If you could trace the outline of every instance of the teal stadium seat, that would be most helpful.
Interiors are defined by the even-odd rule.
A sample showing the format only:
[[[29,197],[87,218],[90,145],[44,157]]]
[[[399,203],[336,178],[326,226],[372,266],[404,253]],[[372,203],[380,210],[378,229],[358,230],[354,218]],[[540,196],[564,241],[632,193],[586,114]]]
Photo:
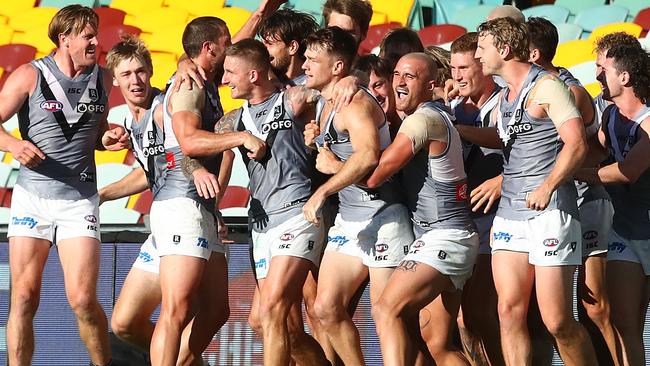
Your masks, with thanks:
[[[291,4],[294,10],[301,11],[309,14],[313,16],[318,24],[324,25],[324,20],[322,16],[322,11],[323,5],[325,1],[323,0],[292,0]]]
[[[583,30],[579,25],[571,23],[563,23],[559,24],[555,24],[558,32],[559,38],[559,43],[561,43],[573,40],[579,39],[582,34]]]
[[[554,5],[564,7],[570,11],[570,20],[583,10],[591,8],[597,6],[604,5],[606,0],[556,0]]]
[[[484,22],[489,14],[496,6],[490,5],[477,5],[479,6],[474,6],[463,9],[462,12],[457,13],[455,17],[450,23],[458,25],[464,27],[467,31],[471,32],[475,31],[480,24]]]
[[[595,61],[587,61],[582,63],[572,66],[568,69],[574,77],[576,77],[583,85],[587,85],[597,81],[596,78],[596,66]]]
[[[642,10],[646,8],[650,7],[650,1],[646,0],[610,0],[610,4],[621,6],[629,10],[629,12],[627,20],[630,21]]]
[[[455,18],[457,13],[462,10],[469,7],[476,6],[481,4],[480,0],[433,0],[434,12],[434,18],[433,20],[434,24],[443,24],[454,23],[452,20]],[[424,3],[423,6],[427,6]]]
[[[625,20],[628,14],[628,9],[614,5],[602,5],[583,10],[578,14],[576,16],[574,23],[580,26],[583,30],[581,38],[587,38],[592,31],[599,26],[611,23],[625,22]]]
[[[260,4],[260,0],[226,0],[225,3],[226,6],[232,6],[241,8],[251,11],[249,12],[254,12],[258,8]]]
[[[527,19],[531,17],[541,17],[547,19],[556,25],[567,22],[570,14],[570,11],[564,7],[556,5],[545,5],[534,6],[523,10],[522,12]]]
[[[40,7],[47,7],[62,8],[69,5],[77,4],[89,7],[95,7],[100,5],[97,0],[41,0],[39,4]]]
[[[134,210],[125,208],[130,197],[125,197],[117,200],[105,202],[100,206],[100,221],[103,224],[136,224],[140,217],[140,213]],[[99,189],[111,183],[118,181],[132,171],[132,167],[122,164],[111,163],[109,164],[102,164],[97,166],[97,183]]]

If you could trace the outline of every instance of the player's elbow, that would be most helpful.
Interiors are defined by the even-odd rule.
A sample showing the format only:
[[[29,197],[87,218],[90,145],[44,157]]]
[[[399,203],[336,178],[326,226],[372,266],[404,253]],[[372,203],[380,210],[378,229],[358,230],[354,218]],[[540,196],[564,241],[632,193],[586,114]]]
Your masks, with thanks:
[[[191,141],[184,141],[183,143],[179,143],[180,148],[183,155],[187,157],[194,158],[199,157],[199,149],[198,149],[196,144],[191,143]]]

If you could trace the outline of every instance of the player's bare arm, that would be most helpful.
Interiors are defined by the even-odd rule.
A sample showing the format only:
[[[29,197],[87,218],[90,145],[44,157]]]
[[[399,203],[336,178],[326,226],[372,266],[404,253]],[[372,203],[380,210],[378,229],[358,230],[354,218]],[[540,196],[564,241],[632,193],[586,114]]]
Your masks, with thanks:
[[[100,203],[125,197],[142,192],[149,188],[148,182],[144,171],[141,167],[133,170],[127,175],[118,181],[108,185],[99,190]]]
[[[3,123],[17,113],[24,102],[34,90],[36,86],[37,73],[34,67],[28,63],[18,68],[10,75],[0,93],[0,120]],[[17,161],[26,166],[31,168],[37,165],[45,159],[45,155],[32,143],[28,141],[15,138],[3,128],[0,128],[0,150],[10,152]]]

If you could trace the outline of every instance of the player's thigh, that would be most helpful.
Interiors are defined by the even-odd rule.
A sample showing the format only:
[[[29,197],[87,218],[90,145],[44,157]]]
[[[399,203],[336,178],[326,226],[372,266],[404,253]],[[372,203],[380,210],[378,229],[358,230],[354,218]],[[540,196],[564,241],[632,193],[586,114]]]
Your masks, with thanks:
[[[576,268],[575,266],[535,266],[535,283],[537,299],[541,316],[545,324],[550,321],[555,322],[559,320],[565,320],[572,317],[573,278]]]
[[[79,296],[81,292],[86,295],[91,294],[95,297],[100,264],[100,244],[98,239],[86,236],[82,237],[70,238],[58,241],[57,248],[63,271],[66,290],[69,297]]]
[[[326,251],[323,257],[319,273],[319,279],[316,303],[325,301],[325,303],[334,304],[346,307],[352,297],[358,288],[365,279],[368,273],[368,269],[362,262],[361,258],[335,252]]]
[[[160,262],[160,279],[163,309],[167,305],[185,303],[191,300],[198,288],[200,284],[206,264],[206,260],[200,257],[196,257],[183,255],[166,255],[161,257]]]
[[[49,254],[50,244],[49,240],[27,237],[11,237],[9,240],[9,261],[11,277],[12,292],[19,289],[38,292],[40,288],[42,273]]]
[[[112,317],[112,322],[121,325],[134,324],[144,320],[148,320],[155,309],[161,303],[161,295],[160,284],[158,274],[146,271],[136,268],[132,268],[126,278],[114,307]]]
[[[216,306],[220,304],[227,304],[228,300],[228,266],[225,254],[220,252],[213,252],[207,263],[202,277],[199,294],[199,300],[200,306]]]

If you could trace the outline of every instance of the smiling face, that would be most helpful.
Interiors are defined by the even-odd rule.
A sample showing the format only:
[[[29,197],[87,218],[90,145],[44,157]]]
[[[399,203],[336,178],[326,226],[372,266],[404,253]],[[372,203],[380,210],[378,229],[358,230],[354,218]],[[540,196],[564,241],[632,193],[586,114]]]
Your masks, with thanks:
[[[230,56],[226,56],[224,63],[224,72],[222,80],[222,83],[227,85],[231,90],[231,95],[233,99],[249,99],[254,86],[250,76],[252,71],[249,63],[237,57]]]
[[[381,106],[385,113],[389,113],[395,110],[395,100],[394,93],[392,89],[391,81],[377,75],[372,70],[369,76],[369,81],[368,88],[371,93],[377,100]]]
[[[483,73],[486,75],[497,75],[502,63],[502,59],[499,51],[494,44],[494,37],[490,34],[483,34],[478,37],[477,49],[475,54],[475,58],[479,59],[480,65],[481,63]]]
[[[271,61],[271,65],[273,70],[276,74],[283,75],[287,72],[291,62],[290,46],[283,41],[279,39],[271,37],[266,37],[262,42],[268,51],[270,56],[272,57]]]
[[[97,36],[97,30],[92,25],[87,24],[79,34],[60,35],[60,47],[64,47],[67,51],[72,59],[74,64],[82,67],[91,66],[97,62],[97,47],[98,43]]]
[[[396,104],[396,109],[411,115],[418,107],[422,103],[432,99],[432,94],[435,83],[435,75],[430,75],[425,61],[417,57],[407,55],[401,58],[395,68],[392,82]]]
[[[481,93],[484,85],[485,76],[482,71],[482,67],[479,61],[474,57],[474,53],[470,52],[462,52],[460,53],[452,53],[450,62],[452,78],[459,90],[460,95],[464,97],[474,96]]]
[[[136,58],[132,58],[127,60],[123,60],[112,70],[114,76],[113,81],[113,85],[119,87],[122,94],[127,102],[136,106],[145,107],[149,99],[152,89],[150,82],[152,71],[147,68],[141,61]]]
[[[603,59],[598,61],[597,75],[597,79],[601,87],[604,99],[611,101],[622,93],[623,85],[622,75],[615,67],[613,58],[607,58],[603,56]]]

